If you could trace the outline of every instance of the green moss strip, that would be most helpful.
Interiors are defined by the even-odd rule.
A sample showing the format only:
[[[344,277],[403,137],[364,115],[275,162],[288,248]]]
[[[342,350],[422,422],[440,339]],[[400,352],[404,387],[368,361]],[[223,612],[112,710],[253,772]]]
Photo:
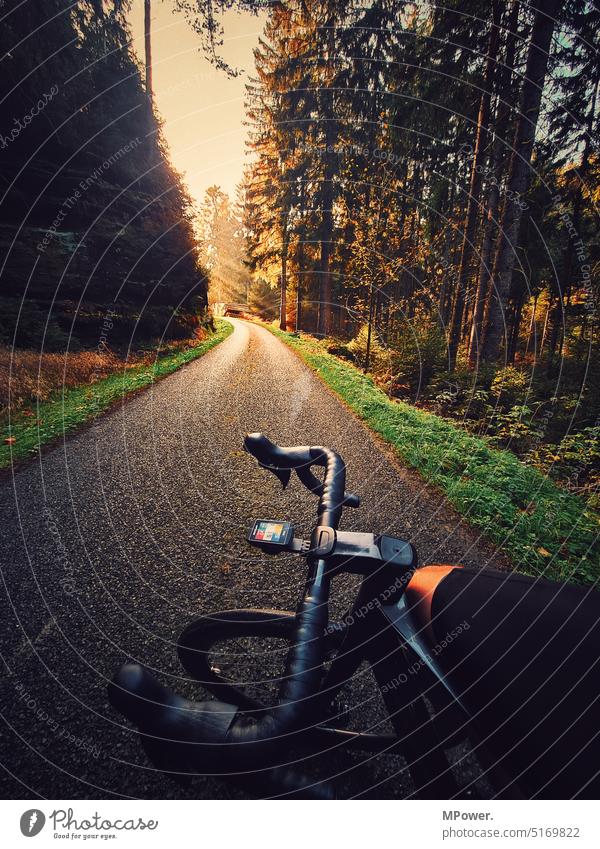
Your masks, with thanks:
[[[269,330],[296,352],[345,403],[375,432],[394,447],[401,461],[419,471],[425,480],[437,486],[443,491],[454,508],[509,556],[520,571],[553,579],[592,583],[600,579],[600,523],[597,516],[582,499],[560,488],[537,470],[522,463],[510,452],[491,448],[485,439],[472,436],[441,417],[418,409],[406,403],[391,400],[365,375],[352,365],[326,352],[316,338],[281,332],[269,326]]]
[[[202,356],[232,333],[233,327],[229,322],[217,321],[217,331],[199,344],[160,356],[151,364],[146,364],[116,372],[94,383],[66,389],[36,406],[36,417],[27,416],[24,411],[17,411],[9,425],[5,422],[1,428],[0,447],[0,469],[10,466],[12,462],[37,452],[42,446],[72,431],[104,412],[125,396],[153,384],[157,380],[172,373],[184,365]],[[12,437],[15,441],[7,445],[6,440]]]

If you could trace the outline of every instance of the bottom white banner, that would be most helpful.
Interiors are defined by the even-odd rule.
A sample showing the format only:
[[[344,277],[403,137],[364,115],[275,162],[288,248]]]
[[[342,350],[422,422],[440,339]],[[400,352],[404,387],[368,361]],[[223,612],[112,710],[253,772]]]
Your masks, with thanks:
[[[374,840],[381,838],[386,844],[403,849],[411,844],[406,841],[418,841],[418,847],[505,846],[509,847],[536,846],[585,848],[600,846],[600,826],[597,803],[592,801],[496,801],[490,802],[372,801],[312,802],[290,801],[86,801],[0,800],[0,839],[3,847],[21,846],[33,838],[37,846],[70,842],[89,845],[148,846],[174,847],[178,840],[193,840],[195,846],[206,846],[213,842],[230,846],[243,845],[244,849],[268,849],[282,845],[289,849],[319,849],[331,841],[346,847],[372,849]]]

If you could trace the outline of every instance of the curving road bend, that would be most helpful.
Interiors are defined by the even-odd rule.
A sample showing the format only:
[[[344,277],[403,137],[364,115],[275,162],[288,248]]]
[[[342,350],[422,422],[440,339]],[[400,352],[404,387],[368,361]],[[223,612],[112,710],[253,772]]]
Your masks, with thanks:
[[[205,776],[183,785],[151,769],[132,731],[106,703],[105,685],[120,663],[134,657],[181,692],[198,697],[177,661],[175,645],[180,629],[198,614],[236,606],[294,608],[304,578],[297,560],[262,557],[242,541],[252,518],[261,516],[291,518],[305,531],[313,520],[315,501],[296,481],[283,493],[277,481],[241,450],[244,432],[261,431],[280,444],[325,444],[337,449],[348,463],[348,488],[362,496],[362,509],[344,512],[343,527],[408,536],[419,548],[421,562],[450,561],[478,565],[504,565],[492,549],[459,520],[440,495],[391,459],[389,453],[288,348],[262,327],[233,319],[235,333],[205,356],[162,381],[0,483],[2,566],[0,630],[1,797],[89,798],[120,797],[224,798],[238,792]],[[369,782],[397,773],[396,779],[381,785],[381,795],[404,795],[411,789],[400,759],[381,756],[367,780],[360,770],[348,774],[348,793],[360,793]],[[281,645],[243,648],[242,674],[276,678],[284,657]],[[349,693],[351,726],[377,722],[380,709],[363,671]],[[333,615],[344,609],[357,585],[355,577],[344,577],[334,583]],[[333,773],[349,768],[332,757],[327,768]],[[465,781],[474,767],[467,759],[458,772]]]

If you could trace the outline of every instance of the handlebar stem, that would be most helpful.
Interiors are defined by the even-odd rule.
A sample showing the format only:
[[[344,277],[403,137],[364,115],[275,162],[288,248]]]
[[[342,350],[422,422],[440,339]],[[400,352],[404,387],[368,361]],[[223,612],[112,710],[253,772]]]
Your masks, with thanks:
[[[192,703],[163,688],[138,666],[123,667],[111,687],[111,701],[128,716],[135,718],[143,705],[146,716],[145,733],[168,734],[193,761],[196,747],[214,746],[222,754],[225,748],[236,758],[250,758],[253,763],[270,758],[273,747],[282,742],[281,738],[313,724],[315,699],[321,687],[325,634],[328,622],[328,606],[331,573],[325,558],[308,556],[309,572],[303,595],[297,609],[295,633],[288,652],[284,676],[281,682],[276,706],[259,718],[247,716],[232,706],[216,702]],[[287,448],[277,446],[260,433],[246,435],[245,447],[262,466],[276,473],[285,485],[292,469],[301,470],[300,479],[318,496],[318,525],[338,529],[344,504],[358,504],[358,499],[345,493],[346,468],[342,458],[333,450],[319,446]],[[309,469],[314,464],[326,468],[322,485]],[[148,702],[155,706],[149,710]]]

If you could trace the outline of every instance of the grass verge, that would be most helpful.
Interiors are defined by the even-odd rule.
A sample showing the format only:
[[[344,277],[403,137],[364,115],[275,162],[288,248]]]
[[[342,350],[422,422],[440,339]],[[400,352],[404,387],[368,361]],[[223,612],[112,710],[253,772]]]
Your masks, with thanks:
[[[194,345],[159,356],[151,363],[120,370],[93,383],[72,387],[53,393],[49,399],[35,405],[35,413],[30,409],[18,410],[11,416],[10,423],[6,417],[1,423],[0,469],[9,466],[15,461],[26,457],[38,451],[41,447],[74,430],[107,410],[126,395],[142,389],[204,354],[226,338],[233,330],[233,325],[224,321],[217,321],[216,332]]]
[[[439,487],[457,511],[509,555],[520,571],[553,579],[595,583],[600,577],[600,523],[597,516],[582,499],[560,488],[537,470],[522,463],[510,452],[492,448],[483,438],[471,436],[441,417],[418,409],[406,403],[392,400],[358,369],[325,351],[314,337],[286,333],[267,325],[268,329],[297,353],[342,400],[375,432],[392,445],[401,460],[418,471],[426,481]]]

